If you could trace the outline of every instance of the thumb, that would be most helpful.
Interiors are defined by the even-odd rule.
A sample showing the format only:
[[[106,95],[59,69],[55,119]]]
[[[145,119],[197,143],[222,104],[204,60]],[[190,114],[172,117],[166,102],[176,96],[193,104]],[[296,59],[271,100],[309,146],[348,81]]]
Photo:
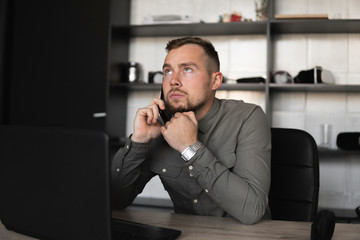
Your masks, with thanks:
[[[197,120],[194,112],[192,111],[188,111],[190,112],[183,112],[183,114],[189,118],[196,126],[198,125],[198,121]]]

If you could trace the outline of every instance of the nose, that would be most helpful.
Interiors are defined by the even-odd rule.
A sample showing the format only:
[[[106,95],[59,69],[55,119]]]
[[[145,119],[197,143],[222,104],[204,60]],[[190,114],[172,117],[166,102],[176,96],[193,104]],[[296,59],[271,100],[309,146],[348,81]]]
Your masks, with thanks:
[[[182,85],[181,82],[181,80],[179,76],[177,75],[179,74],[174,73],[170,81],[170,85],[173,87],[178,87]]]

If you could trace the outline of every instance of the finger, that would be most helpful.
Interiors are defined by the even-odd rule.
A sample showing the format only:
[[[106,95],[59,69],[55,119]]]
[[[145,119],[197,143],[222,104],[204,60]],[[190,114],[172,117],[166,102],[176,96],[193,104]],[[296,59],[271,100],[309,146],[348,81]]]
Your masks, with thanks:
[[[168,129],[169,126],[172,122],[173,121],[175,120],[173,118],[171,119],[170,120],[166,122],[164,126],[165,126],[165,129]]]
[[[154,116],[153,110],[151,108],[147,108],[146,111],[147,120],[147,124],[151,125],[150,124],[152,123]]]
[[[148,124],[153,124],[151,123],[156,124],[158,122],[159,116],[159,105],[155,104],[154,104],[147,106],[147,113],[148,117],[147,115]]]
[[[153,113],[153,117],[152,122],[155,123],[156,123],[159,117],[159,106],[155,104],[151,106]]]
[[[198,122],[195,115],[193,111],[188,111],[190,112],[183,112],[183,114],[189,118],[196,126]]]
[[[161,126],[160,130],[162,135],[164,136],[166,131],[167,130],[166,125],[162,125],[164,126]]]
[[[159,98],[153,98],[149,106],[153,104],[154,104],[160,107],[160,109],[164,110],[165,108],[165,104],[163,100]]]
[[[175,118],[179,118],[184,114],[182,112],[176,112],[173,116],[173,118],[177,119]]]

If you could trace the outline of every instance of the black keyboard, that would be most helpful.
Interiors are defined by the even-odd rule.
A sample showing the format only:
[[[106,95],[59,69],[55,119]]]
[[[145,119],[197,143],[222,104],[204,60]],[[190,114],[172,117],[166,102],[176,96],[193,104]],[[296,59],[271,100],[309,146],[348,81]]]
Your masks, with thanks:
[[[174,229],[167,228],[144,224],[125,220],[117,219],[112,219],[112,239],[115,240],[121,239],[122,240],[162,240],[172,240],[177,238],[181,233],[181,231]]]
[[[153,239],[148,237],[147,237],[133,233],[123,231],[119,231],[113,230],[112,233],[112,240],[148,240]]]

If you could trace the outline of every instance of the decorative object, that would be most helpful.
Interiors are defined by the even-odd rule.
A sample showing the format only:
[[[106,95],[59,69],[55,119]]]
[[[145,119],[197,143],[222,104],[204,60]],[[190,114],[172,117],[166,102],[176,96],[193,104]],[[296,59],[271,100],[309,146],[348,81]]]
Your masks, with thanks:
[[[256,17],[256,21],[263,21],[267,20],[267,0],[254,0],[255,4]]]

